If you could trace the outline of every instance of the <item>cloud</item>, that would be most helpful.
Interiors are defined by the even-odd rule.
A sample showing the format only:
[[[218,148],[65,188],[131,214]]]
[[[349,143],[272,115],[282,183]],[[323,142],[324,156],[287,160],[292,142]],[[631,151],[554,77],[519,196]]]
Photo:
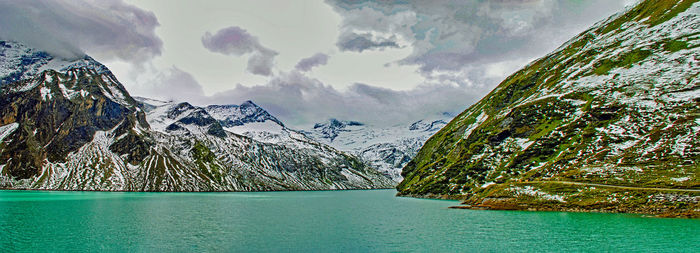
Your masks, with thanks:
[[[274,58],[277,54],[276,52],[268,50],[264,51],[256,51],[249,57],[248,61],[247,70],[252,73],[259,75],[268,76],[272,75],[272,68],[274,65]]]
[[[342,51],[350,51],[361,52],[367,50],[381,50],[389,48],[398,48],[410,44],[411,36],[405,37],[411,33],[410,26],[418,22],[415,13],[406,11],[396,12],[385,12],[376,8],[364,7],[358,4],[357,8],[348,8],[342,10],[343,20],[340,27],[340,34],[336,45]]]
[[[342,18],[341,31],[336,44],[340,50],[358,51],[383,48],[410,47],[413,53],[397,62],[406,65],[419,65],[421,73],[433,83],[432,77],[448,78],[451,74],[453,79],[465,77],[462,83],[478,83],[486,85],[493,85],[479,76],[464,75],[468,73],[481,73],[498,68],[509,66],[498,79],[502,79],[511,72],[531,61],[550,52],[566,41],[595,23],[622,9],[630,0],[559,1],[551,0],[506,0],[494,1],[448,0],[436,4],[430,1],[410,0],[401,1],[365,0],[326,0]]]
[[[379,49],[390,48],[398,48],[399,46],[394,40],[385,38],[373,38],[370,33],[359,34],[353,33],[349,33],[343,35],[339,40],[337,44],[338,48],[344,51],[352,51],[361,52],[365,50]]]
[[[300,71],[308,71],[317,66],[326,65],[329,58],[329,56],[328,55],[321,53],[317,53],[312,56],[301,60],[296,64],[295,69],[296,69]]]
[[[201,40],[204,47],[211,51],[227,55],[234,55],[239,56],[256,51],[264,47],[260,44],[257,38],[249,34],[246,30],[235,26],[230,27],[219,30],[215,35],[207,32],[202,36]]]
[[[170,67],[162,70],[157,69],[151,64],[145,64],[138,69],[134,69],[130,71],[132,75],[130,78],[125,78],[128,82],[124,83],[132,95],[145,97],[169,101],[185,101],[196,104],[201,103],[206,101],[206,97],[204,93],[203,88],[197,80],[189,73],[175,66]]]
[[[17,41],[27,45],[50,53],[61,58],[72,59],[81,57],[86,53],[102,60],[111,60],[116,59],[130,62],[141,63],[161,54],[163,43],[155,33],[155,28],[160,24],[153,13],[125,3],[121,0],[87,1],[56,0],[52,1],[22,1],[0,0],[0,39]]]
[[[265,85],[252,86],[236,85],[233,89],[215,94],[207,99],[207,103],[224,104],[237,104],[247,100],[251,100],[260,105],[290,126],[301,128],[332,118],[355,120],[375,125],[386,126],[402,123],[409,123],[424,118],[435,117],[444,113],[459,113],[469,105],[477,101],[484,92],[488,91],[492,87],[474,86],[469,87],[446,84],[426,84],[407,91],[398,91],[365,84],[356,83],[344,91],[340,91],[313,78],[307,76],[302,72],[294,70],[289,72],[283,72],[273,78]]]
[[[244,29],[236,26],[233,26],[221,29],[214,34],[207,32],[203,35],[201,39],[203,46],[211,52],[220,53],[225,55],[242,56],[250,53],[248,61],[247,70],[254,74],[266,76],[272,75],[272,68],[274,65],[274,58],[278,53],[261,45],[257,37],[253,36]]]

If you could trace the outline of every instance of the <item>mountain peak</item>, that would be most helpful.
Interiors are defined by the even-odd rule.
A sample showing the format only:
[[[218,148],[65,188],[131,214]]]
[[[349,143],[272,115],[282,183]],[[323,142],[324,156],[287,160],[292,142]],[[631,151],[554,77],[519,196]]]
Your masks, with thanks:
[[[260,107],[251,100],[247,100],[245,101],[240,105],[241,107],[245,106],[249,106]]]
[[[330,118],[327,123],[316,123],[312,128],[316,130],[320,130],[322,137],[330,140],[331,143],[338,135],[340,131],[348,131],[344,129],[349,126],[363,126],[364,124],[360,122],[354,121],[349,121],[339,120],[334,118]]]
[[[346,127],[347,126],[362,126],[365,124],[357,121],[353,121],[339,120],[335,118],[331,118],[325,123],[316,123],[313,128],[315,129],[322,128],[330,128],[341,129]]]
[[[414,131],[425,131],[429,132],[432,131],[436,131],[438,130],[447,124],[447,122],[443,120],[439,120],[429,121],[420,120],[413,123],[409,126],[409,130]]]
[[[239,105],[210,105],[205,108],[209,114],[219,121],[225,127],[241,126],[247,123],[271,121],[283,127],[285,127],[283,123],[264,109],[256,104],[252,100],[248,100]]]
[[[66,73],[76,70],[83,70],[98,75],[111,73],[107,67],[86,55],[78,59],[62,59],[55,57],[49,53],[31,48],[19,42],[7,41],[0,41],[0,55],[4,56],[0,58],[0,86],[10,83],[16,82],[31,78],[44,71],[49,70],[53,70],[62,73]]]

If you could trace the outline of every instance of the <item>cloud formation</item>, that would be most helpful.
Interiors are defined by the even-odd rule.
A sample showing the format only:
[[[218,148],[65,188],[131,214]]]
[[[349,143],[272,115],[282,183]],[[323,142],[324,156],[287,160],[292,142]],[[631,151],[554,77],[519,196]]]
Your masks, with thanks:
[[[412,53],[397,63],[411,65],[418,65],[422,74],[431,81],[431,77],[450,78],[465,77],[464,73],[471,72],[482,73],[500,68],[504,70],[497,79],[501,79],[526,63],[553,50],[566,41],[596,22],[622,9],[629,1],[621,0],[562,1],[548,0],[510,0],[494,1],[448,0],[436,4],[430,1],[412,0],[393,1],[373,0],[326,0],[343,18],[337,43],[339,50],[359,51],[395,47],[411,47]],[[466,76],[462,83],[480,83],[484,81],[478,76]],[[504,69],[505,65],[513,68]]]
[[[388,48],[398,48],[403,46],[410,45],[411,35],[412,32],[409,25],[414,24],[418,22],[417,17],[414,12],[402,11],[385,12],[379,8],[361,7],[365,4],[360,3],[356,6],[345,8],[338,7],[336,8],[343,17],[340,29],[340,34],[336,45],[342,51],[350,51],[361,52],[367,50],[382,50]],[[329,2],[333,4],[337,2]]]
[[[138,85],[127,85],[131,94],[145,96],[149,98],[164,100],[185,101],[193,103],[201,103],[205,101],[205,95],[202,87],[191,74],[184,71],[175,66],[162,70],[158,70],[148,64],[145,69],[141,69],[140,78],[146,78],[146,80],[141,80]]]
[[[272,68],[274,65],[274,58],[278,53],[261,45],[257,37],[253,36],[244,29],[236,26],[233,26],[221,29],[214,34],[207,32],[202,36],[201,40],[204,47],[210,51],[226,55],[241,56],[249,54],[247,69],[251,73],[259,75],[268,76],[272,75]]]
[[[329,56],[323,53],[317,53],[312,56],[305,58],[301,60],[296,64],[295,69],[299,70],[300,71],[308,71],[317,66],[319,66],[327,64],[329,57]]]
[[[71,59],[82,57],[86,53],[102,60],[111,60],[116,59],[130,62],[141,63],[161,54],[163,43],[155,33],[155,28],[160,24],[153,13],[125,3],[121,0],[80,1],[62,0],[46,1],[42,0],[26,1],[0,0],[0,39],[17,41],[27,45],[47,52],[60,58]]]
[[[307,76],[301,72],[295,70],[281,73],[264,85],[252,86],[236,85],[233,89],[215,94],[207,99],[207,103],[226,104],[237,104],[247,100],[251,100],[260,105],[287,124],[294,127],[307,127],[316,122],[322,122],[332,117],[341,119],[354,120],[382,126],[413,122],[419,119],[438,116],[445,112],[453,114],[459,113],[469,105],[477,101],[490,87],[475,86],[471,87],[462,87],[451,85],[425,85],[406,91],[398,91],[365,84],[357,83],[351,86],[345,91],[340,91],[313,78]]]
[[[439,117],[445,113],[456,115],[476,101],[492,87],[477,86],[462,87],[449,84],[435,85],[423,85],[407,91],[399,91],[366,84],[357,83],[342,91],[323,83],[319,80],[308,76],[303,72],[296,70],[281,73],[275,76],[266,84],[253,86],[237,85],[226,91],[207,96],[202,91],[202,86],[187,72],[174,66],[164,71],[149,68],[145,72],[154,72],[147,75],[151,77],[141,81],[141,85],[127,88],[134,95],[164,100],[185,101],[199,105],[222,104],[239,104],[247,100],[253,101],[293,128],[302,129],[319,122],[324,122],[330,118],[353,120],[380,126],[388,126],[405,123],[411,123],[421,119],[427,119]]]
[[[328,55],[319,54],[300,60],[292,71],[277,73],[267,84],[251,86],[239,84],[228,90],[205,98],[206,103],[237,104],[247,100],[253,100],[291,126],[301,128],[333,117],[384,126],[410,122],[447,113],[457,114],[476,102],[509,74],[536,58],[544,55],[599,20],[621,9],[625,0],[572,2],[545,0],[461,1],[454,0],[438,5],[421,1],[328,1],[343,18],[336,46],[342,51],[359,52],[409,47],[413,53],[396,63],[420,66],[419,71],[425,78],[422,84],[410,90],[399,91],[380,87],[370,84],[356,83],[342,91],[307,75],[307,71],[328,61]],[[232,29],[203,37],[203,44],[212,51],[230,55],[252,55],[269,49],[262,47],[257,39],[241,28]]]
[[[346,33],[341,36],[336,45],[343,51],[350,51],[361,52],[365,50],[381,49],[390,48],[398,48],[399,46],[394,40],[394,38],[383,38],[381,37],[377,38],[373,37],[370,33],[359,34],[350,32],[352,33]]]

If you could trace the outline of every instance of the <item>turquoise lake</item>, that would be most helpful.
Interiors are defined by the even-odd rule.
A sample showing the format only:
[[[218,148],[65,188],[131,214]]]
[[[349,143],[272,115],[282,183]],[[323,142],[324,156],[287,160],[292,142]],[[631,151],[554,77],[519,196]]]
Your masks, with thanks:
[[[565,251],[682,252],[700,252],[700,220],[651,218],[638,215],[582,213],[461,210],[447,208],[459,202],[395,197],[394,190],[371,190],[365,191],[269,192],[261,193],[144,193],[0,191],[0,251],[7,252],[39,251],[62,252],[124,251],[187,252],[215,251],[220,252],[393,252],[397,251],[442,252]]]

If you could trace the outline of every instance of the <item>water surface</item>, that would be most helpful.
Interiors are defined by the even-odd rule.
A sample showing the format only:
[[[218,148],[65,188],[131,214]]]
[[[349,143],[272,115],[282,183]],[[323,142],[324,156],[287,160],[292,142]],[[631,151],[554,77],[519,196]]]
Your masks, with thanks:
[[[76,192],[0,191],[0,251],[50,251],[54,252],[77,251],[173,251],[177,252],[206,251],[303,251],[363,252],[416,251],[448,252],[459,251],[597,251],[696,252],[700,249],[700,220],[648,218],[638,215],[616,214],[459,210],[446,208],[459,202],[394,197],[396,192],[391,190],[359,191],[279,192],[253,193],[134,193]]]

